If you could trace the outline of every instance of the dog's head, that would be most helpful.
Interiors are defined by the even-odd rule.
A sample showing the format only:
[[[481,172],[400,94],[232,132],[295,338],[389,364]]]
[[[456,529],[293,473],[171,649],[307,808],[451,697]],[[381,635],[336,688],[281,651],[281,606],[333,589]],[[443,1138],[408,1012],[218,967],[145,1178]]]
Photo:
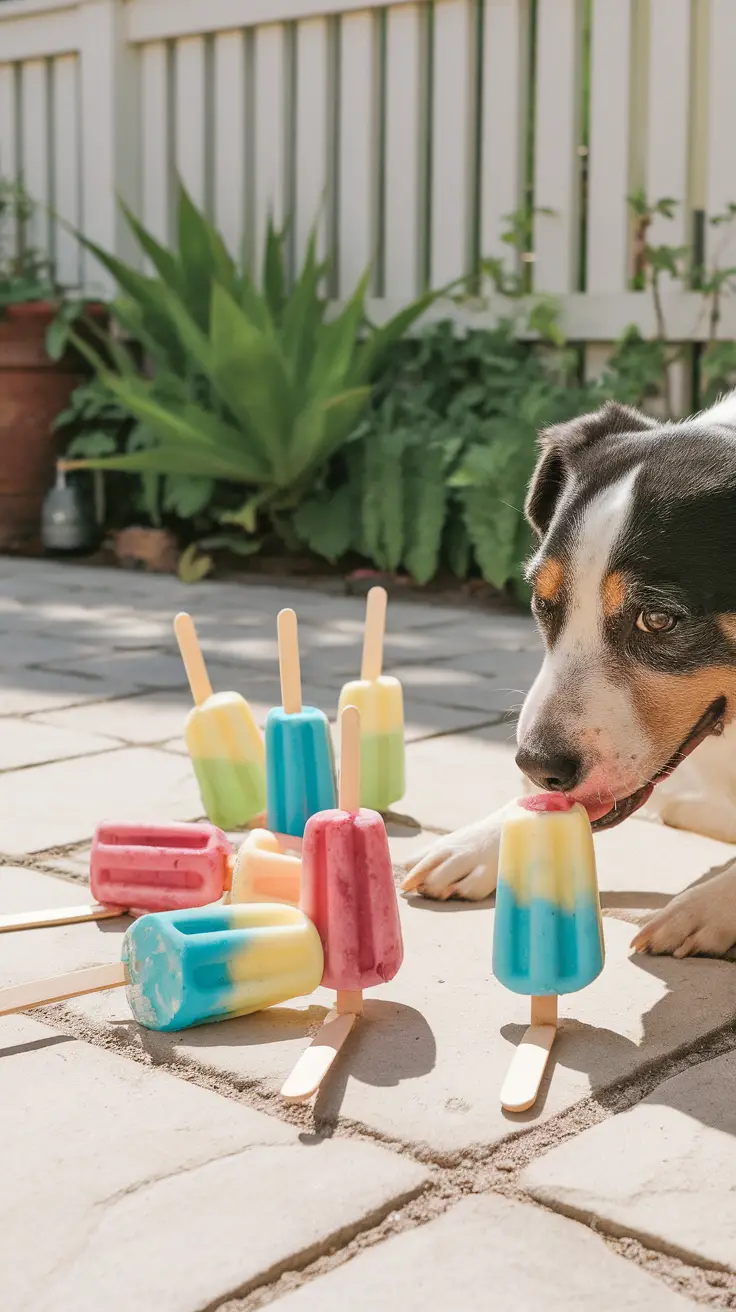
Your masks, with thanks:
[[[543,667],[524,704],[518,727],[518,765],[540,788],[562,790],[584,804],[597,829],[623,820],[646,801],[654,785],[710,733],[718,733],[736,713],[736,393],[732,401],[685,423],[664,425],[613,402],[596,412],[546,431],[541,437],[541,454],[525,507],[541,545],[529,568],[534,611],[547,648]]]

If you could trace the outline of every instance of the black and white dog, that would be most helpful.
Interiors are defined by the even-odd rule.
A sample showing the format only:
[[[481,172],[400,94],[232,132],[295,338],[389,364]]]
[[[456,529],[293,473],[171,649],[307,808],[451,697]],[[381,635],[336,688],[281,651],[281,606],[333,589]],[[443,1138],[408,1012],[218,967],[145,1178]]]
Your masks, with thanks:
[[[543,666],[523,706],[517,730],[517,764],[535,788],[561,791],[585,805],[595,831],[617,824],[645,805],[649,814],[675,826],[736,843],[736,391],[708,411],[682,423],[663,424],[615,403],[542,434],[540,459],[527,497],[526,512],[541,544],[529,567],[534,611],[547,648]],[[633,943],[637,950],[685,954],[725,952],[736,940],[736,861],[733,867],[677,897],[639,932]],[[502,810],[435,843],[404,883],[431,897],[484,898],[495,888]]]

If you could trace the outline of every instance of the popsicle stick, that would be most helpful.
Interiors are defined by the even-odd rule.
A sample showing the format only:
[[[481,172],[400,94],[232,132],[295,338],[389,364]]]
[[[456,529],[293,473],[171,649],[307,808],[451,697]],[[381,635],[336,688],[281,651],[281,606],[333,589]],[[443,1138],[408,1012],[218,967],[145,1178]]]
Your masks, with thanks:
[[[340,719],[340,734],[341,750],[339,792],[339,808],[350,813],[360,810],[361,734],[360,714],[356,706],[348,705],[343,708]]]
[[[295,612],[288,608],[280,611],[277,618],[277,630],[280,674],[283,710],[288,714],[299,713],[302,708],[302,702],[297,619]]]
[[[363,1014],[363,994],[361,989],[356,990],[337,990],[336,1010],[339,1015],[352,1015],[357,1016]]]
[[[199,706],[212,695],[212,688],[192,618],[189,614],[183,612],[176,615],[174,622],[174,629],[195,705]]]
[[[0,915],[0,933],[28,929],[56,926],[117,917],[125,914],[126,908],[95,903],[86,905],[63,907],[19,913],[8,913]]]
[[[315,1094],[329,1071],[337,1055],[351,1031],[357,1017],[355,1012],[340,1013],[337,1009],[328,1013],[320,1030],[298,1061],[282,1087],[281,1094],[288,1102],[304,1102]]]
[[[387,601],[387,592],[382,586],[375,586],[367,593],[366,615],[361,670],[361,680],[374,680],[380,677],[382,670]]]
[[[0,990],[0,1015],[10,1014],[45,1004],[124,985],[127,981],[127,971],[122,962],[89,968],[58,976],[34,981]]]
[[[500,1100],[504,1110],[517,1113],[527,1110],[535,1103],[546,1067],[552,1045],[557,1033],[557,995],[541,997],[533,997],[531,1001],[531,1025],[527,1028],[515,1053],[501,1089]]]

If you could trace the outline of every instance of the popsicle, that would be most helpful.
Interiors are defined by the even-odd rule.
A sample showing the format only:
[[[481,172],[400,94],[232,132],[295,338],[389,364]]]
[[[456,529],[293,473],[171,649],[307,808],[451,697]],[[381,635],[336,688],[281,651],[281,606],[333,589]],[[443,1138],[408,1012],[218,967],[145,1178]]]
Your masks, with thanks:
[[[493,945],[493,973],[511,991],[531,995],[532,1020],[514,1057],[501,1092],[502,1106],[509,1111],[524,1111],[534,1104],[557,1028],[557,995],[582,990],[600,974],[604,963],[604,946],[591,827],[585,809],[558,792],[524,797],[508,810],[503,827],[500,848]]]
[[[145,1028],[162,1031],[176,1031],[204,1023],[244,1015],[313,991],[319,983],[323,969],[323,950],[317,930],[299,909],[279,904],[257,904],[203,907],[144,915],[129,928],[123,940],[121,962],[0,990],[0,1015],[123,985],[134,1017]]]
[[[368,593],[360,680],[345,683],[340,696],[338,716],[344,705],[356,705],[361,717],[361,805],[383,813],[403,797],[405,789],[405,754],[402,686],[397,678],[382,674],[387,595],[384,587],[373,587]]]
[[[192,620],[188,614],[180,613],[175,617],[174,628],[195,704],[185,723],[184,736],[198,783],[205,813],[214,824],[229,830],[243,828],[265,810],[265,780],[264,741],[247,701],[237,692],[213,693]]]
[[[90,886],[95,902],[82,905],[0,915],[0,932],[60,925],[119,916],[130,910],[141,912],[172,910],[202,905],[219,899],[230,886],[233,858],[230,842],[222,831],[210,824],[174,823],[167,825],[106,823],[96,827],[90,857]]]
[[[297,1063],[280,1092],[287,1101],[306,1101],[318,1088],[363,1009],[362,989],[392,980],[403,961],[403,947],[397,900],[385,824],[378,812],[360,808],[360,718],[356,707],[343,707],[341,718],[340,808],[313,815],[307,823],[302,853],[302,889],[300,906],[318,930],[325,951],[322,984],[337,991],[336,1007],[328,1014],[319,1034]]]
[[[267,828],[277,834],[301,840],[308,818],[315,813],[336,806],[333,751],[328,722],[324,714],[316,708],[302,705],[297,620],[293,609],[284,609],[279,613],[277,623],[282,706],[270,709],[266,723]]]
[[[277,837],[268,830],[256,829],[251,831],[242,844],[235,859],[230,896],[230,902],[282,902],[298,906],[300,896],[301,862],[299,856],[283,851]]]

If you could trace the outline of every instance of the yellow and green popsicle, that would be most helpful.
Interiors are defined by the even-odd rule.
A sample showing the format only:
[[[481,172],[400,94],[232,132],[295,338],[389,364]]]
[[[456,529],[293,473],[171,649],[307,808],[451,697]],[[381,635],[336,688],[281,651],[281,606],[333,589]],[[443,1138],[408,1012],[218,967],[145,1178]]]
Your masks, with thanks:
[[[237,692],[213,693],[192,619],[187,613],[180,613],[175,617],[174,628],[195,704],[186,720],[184,736],[198,783],[205,812],[212,823],[225,830],[241,829],[264,812],[266,804],[264,740],[246,700]]]
[[[384,587],[376,586],[368,592],[361,672],[361,678],[344,685],[339,699],[338,718],[345,706],[352,705],[359,710],[361,727],[361,780],[360,801],[362,806],[383,813],[403,797],[405,789],[405,757],[402,685],[397,678],[382,674],[387,595]]]

